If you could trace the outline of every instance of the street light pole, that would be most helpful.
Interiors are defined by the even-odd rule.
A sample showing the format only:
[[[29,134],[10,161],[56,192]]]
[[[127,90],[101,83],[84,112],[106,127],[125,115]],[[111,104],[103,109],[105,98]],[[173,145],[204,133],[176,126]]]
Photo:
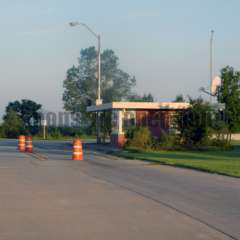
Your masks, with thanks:
[[[81,26],[83,26],[97,39],[98,43],[97,62],[97,81],[96,98],[96,105],[100,105],[102,104],[101,93],[101,38],[100,34],[95,33],[87,24],[79,22],[71,22],[68,24],[72,27]],[[100,143],[101,141],[100,133],[101,119],[100,112],[97,112],[96,115],[96,121],[97,139],[97,143]]]
[[[212,93],[212,89],[213,73],[213,44],[214,36],[214,32],[215,31],[211,30],[210,43],[210,93]],[[210,95],[210,101],[212,104],[212,95]]]
[[[96,105],[100,105],[102,104],[101,95],[101,37],[99,34],[97,38],[98,40],[98,77],[97,92],[97,96]]]
[[[102,104],[101,93],[101,38],[100,33],[97,37],[98,41],[98,73],[97,94],[96,105],[100,105]],[[97,112],[96,117],[96,121],[97,139],[97,143],[101,143],[101,129],[100,131],[101,125],[101,113],[99,112]]]
[[[81,26],[83,26],[97,39],[98,43],[97,61],[97,83],[96,100],[96,105],[100,105],[102,104],[101,93],[101,38],[100,34],[95,33],[87,24],[79,22],[71,22],[68,24],[72,27]]]

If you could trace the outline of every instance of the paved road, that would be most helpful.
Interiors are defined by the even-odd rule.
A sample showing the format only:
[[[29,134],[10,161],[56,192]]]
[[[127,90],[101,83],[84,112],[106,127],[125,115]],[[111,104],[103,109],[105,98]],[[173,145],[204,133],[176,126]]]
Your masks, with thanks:
[[[66,142],[48,142],[38,141],[34,143],[36,154],[30,155],[16,152],[16,141],[0,141],[0,240],[16,239],[20,240],[45,239],[117,239],[175,239],[193,240],[198,239],[240,239],[240,180],[232,178],[163,166],[158,166],[139,161],[125,160],[109,156],[92,150],[90,145],[85,144],[85,162],[70,161],[71,153],[70,144]]]

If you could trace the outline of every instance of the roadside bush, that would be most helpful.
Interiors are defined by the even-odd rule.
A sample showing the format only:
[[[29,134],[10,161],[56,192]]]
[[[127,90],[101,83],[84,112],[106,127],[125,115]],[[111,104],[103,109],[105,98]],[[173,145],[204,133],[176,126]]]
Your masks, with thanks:
[[[179,148],[178,144],[177,135],[174,133],[169,133],[163,130],[162,129],[161,134],[159,139],[154,139],[152,144],[152,148],[156,150],[174,150]]]
[[[211,108],[209,104],[200,98],[195,100],[191,99],[190,100],[191,107],[179,113],[176,119],[176,123],[179,134],[179,144],[185,146],[189,148],[197,148],[209,145],[212,134],[212,121]]]
[[[223,150],[228,150],[232,148],[232,146],[230,142],[228,140],[224,139],[213,139],[211,143],[212,143],[211,145],[218,148],[219,150],[219,148]]]
[[[137,128],[133,128],[129,129],[127,134],[126,135],[128,139],[127,142],[127,146],[130,147],[145,149],[153,147],[152,146],[152,144],[153,140],[152,135],[148,128],[144,127],[135,127]]]
[[[211,141],[211,145],[215,146],[222,149],[227,149],[231,148],[231,133],[229,130],[228,126],[225,122],[221,121],[216,121],[213,126],[213,138]]]

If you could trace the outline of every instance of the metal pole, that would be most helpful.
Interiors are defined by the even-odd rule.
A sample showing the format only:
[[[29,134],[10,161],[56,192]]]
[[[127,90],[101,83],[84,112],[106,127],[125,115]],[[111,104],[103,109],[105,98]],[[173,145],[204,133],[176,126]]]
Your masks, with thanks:
[[[100,112],[96,112],[96,116],[97,120],[96,118],[96,124],[97,138],[97,143],[101,143],[101,135],[100,137],[101,133],[100,135],[101,131],[100,129],[101,125],[101,113]]]
[[[46,140],[46,125],[44,123],[43,128],[43,139]]]
[[[98,35],[98,84],[97,95],[98,103],[101,104],[101,37],[102,36]]]
[[[212,93],[211,91],[212,87],[213,75],[213,44],[214,32],[215,31],[211,30],[210,43],[210,93]],[[212,95],[210,95],[210,103],[212,103]]]
[[[79,22],[71,22],[69,23],[71,27],[75,27],[81,25],[85,27],[96,39],[97,37],[98,43],[97,64],[98,65],[97,70],[97,81],[96,98],[96,105],[100,105],[102,104],[101,95],[101,38],[100,34],[95,33],[87,24]]]
[[[101,97],[101,37],[99,34],[97,38],[98,40],[98,58],[97,62],[98,66],[97,75],[97,96],[96,105],[100,105],[102,104]],[[100,127],[101,129],[101,113],[99,112],[97,112],[97,143],[101,143],[101,135],[100,137],[101,132]]]

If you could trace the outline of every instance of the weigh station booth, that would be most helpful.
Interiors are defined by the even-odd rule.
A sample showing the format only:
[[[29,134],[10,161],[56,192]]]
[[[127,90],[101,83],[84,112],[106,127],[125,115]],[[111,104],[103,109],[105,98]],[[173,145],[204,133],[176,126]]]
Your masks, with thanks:
[[[127,130],[131,127],[135,126],[139,126],[148,127],[154,137],[159,138],[162,132],[163,131],[168,132],[174,128],[174,124],[173,117],[176,112],[189,108],[189,103],[181,102],[112,102],[94,106],[90,106],[87,108],[87,112],[102,114],[102,113],[111,112],[111,134],[110,139],[111,143],[115,146],[122,147],[126,141],[125,134]]]

